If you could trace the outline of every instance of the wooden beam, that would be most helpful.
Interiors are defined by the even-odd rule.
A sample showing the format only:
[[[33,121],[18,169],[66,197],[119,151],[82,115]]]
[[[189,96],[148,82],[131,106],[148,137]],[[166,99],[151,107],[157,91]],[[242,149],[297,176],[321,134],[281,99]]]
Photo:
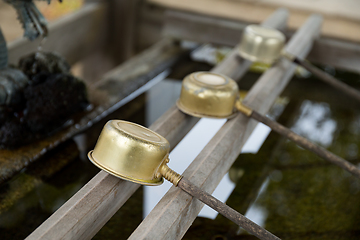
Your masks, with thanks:
[[[107,5],[107,12],[105,19],[107,22],[106,27],[107,31],[104,37],[106,41],[102,46],[92,50],[90,55],[81,61],[82,69],[82,75],[86,82],[95,82],[108,71],[109,71],[131,57],[135,55],[135,33],[137,30],[138,9],[141,0],[120,0],[116,1],[106,0],[86,0],[87,3],[102,3]],[[162,39],[158,39],[157,41],[153,41],[148,47],[150,47]]]
[[[170,10],[165,11],[165,15],[163,31],[163,36],[173,37],[177,39],[184,39],[204,43],[210,43],[234,46],[239,43],[242,31],[249,23],[247,22],[239,21],[195,13],[176,10]]]
[[[65,57],[70,64],[73,64],[82,59],[98,48],[104,45],[107,29],[107,11],[106,4],[102,3],[89,3],[84,5],[80,10],[61,18],[58,20],[49,24],[49,35],[44,43],[42,47],[44,51],[54,51]],[[30,41],[24,38],[20,38],[8,44],[9,54],[9,63],[17,64],[20,58],[32,52],[36,51],[40,43],[41,39]]]
[[[239,43],[242,31],[249,23],[241,21],[212,16],[174,10],[168,10],[165,15],[164,28],[163,32],[164,36],[171,37],[178,39],[183,39],[203,43],[211,43],[231,46],[235,46]],[[315,40],[314,46],[309,54],[308,59],[316,63],[333,66],[337,68],[360,73],[360,44],[348,41],[336,39],[332,39],[327,37],[321,37]],[[286,30],[285,32],[288,37],[292,37],[293,31]]]
[[[135,51],[134,45],[135,41],[135,33],[137,29],[137,21],[139,13],[140,0],[119,0],[115,1],[109,1],[109,11],[111,27],[114,29],[109,32],[109,37],[111,48],[110,50],[114,58],[120,62],[122,62],[134,55]]]
[[[127,200],[135,191],[140,185],[121,180],[101,171],[49,218],[30,235],[26,238],[29,240],[40,239],[91,239],[96,233]],[[177,144],[200,119],[191,117],[180,112],[175,105],[173,106],[153,124],[149,127],[163,136],[169,141],[173,149]],[[268,19],[267,23],[274,27],[282,26],[286,20],[288,15],[286,10],[278,11]],[[237,75],[244,75],[247,69],[242,67],[242,62],[235,66],[229,66],[224,62],[220,64],[223,74],[230,75],[240,67],[242,74],[237,73]]]
[[[193,183],[207,192],[213,192],[216,187],[240,153],[242,147],[257,124],[254,120],[249,120],[246,116],[239,114],[235,118],[228,121],[219,131],[185,171],[183,175]],[[181,239],[197,216],[203,206],[201,202],[184,192],[180,189],[173,186],[132,234],[129,239]],[[260,78],[249,92],[243,102],[264,114],[269,110],[271,106],[290,80],[295,70],[295,65],[286,60],[281,60],[265,73]],[[313,15],[308,20],[294,36],[287,45],[286,49],[292,53],[304,57],[308,54],[311,45],[314,39],[319,34],[322,20],[318,15]]]
[[[150,4],[145,0],[140,7],[140,16],[141,16],[138,20],[137,25],[138,23],[138,28],[136,40],[136,49],[137,51],[148,48],[150,46],[155,42],[159,41],[162,37],[161,33],[164,21],[164,12],[165,12],[164,8]]]
[[[316,63],[333,66],[333,67],[350,71],[357,73],[360,73],[360,43],[349,42],[333,39],[321,37],[321,38],[316,40],[312,49],[308,57],[309,60]]]
[[[316,4],[310,4],[304,3],[302,4],[314,9],[301,10],[297,7],[291,8],[291,3],[302,1],[285,1],[289,4],[269,4],[270,0],[248,1],[240,0],[199,0],[195,1],[191,0],[184,0],[180,1],[176,0],[147,0],[150,2],[169,9],[174,9],[217,17],[247,22],[258,23],[264,20],[264,16],[268,15],[276,9],[280,7],[286,7],[290,12],[288,24],[289,28],[294,30],[299,28],[312,13],[318,13],[324,16],[323,26],[320,33],[325,36],[330,37],[357,42],[360,42],[360,33],[359,16],[356,11],[360,5],[357,0],[352,0],[353,4],[349,4],[337,2],[334,4],[334,0],[332,0],[334,8],[332,13],[321,11],[329,7],[329,1],[323,0],[317,1],[318,4],[321,1],[326,2],[326,6],[322,3],[316,10],[312,7]],[[340,12],[339,9],[343,7],[347,8],[346,12],[344,11]]]

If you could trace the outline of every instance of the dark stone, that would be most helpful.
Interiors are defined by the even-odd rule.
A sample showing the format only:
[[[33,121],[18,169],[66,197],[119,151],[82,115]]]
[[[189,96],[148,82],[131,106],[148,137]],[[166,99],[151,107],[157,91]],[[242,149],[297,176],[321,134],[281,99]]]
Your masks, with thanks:
[[[26,74],[29,79],[29,83],[21,92],[21,103],[13,107],[8,106],[0,108],[0,146],[7,148],[15,148],[51,134],[60,129],[63,125],[72,115],[85,109],[88,105],[86,87],[84,83],[70,74],[70,66],[64,58],[54,53],[38,51],[22,58],[19,63],[19,68]]]
[[[34,76],[40,73],[62,73],[67,74],[70,70],[70,66],[63,57],[60,56],[55,53],[51,52],[43,52],[39,51],[28,55],[20,59],[19,63],[19,67],[30,79],[32,82]]]
[[[13,148],[18,146],[21,144],[28,142],[31,138],[32,134],[26,126],[22,123],[13,118],[12,121],[8,121],[3,124],[0,128],[0,144],[5,146],[8,148]]]
[[[6,121],[9,117],[9,113],[5,107],[0,107],[0,126],[2,126]]]
[[[24,92],[25,99],[27,103],[24,119],[29,129],[33,132],[48,133],[61,126],[68,118],[70,116],[75,113],[83,110],[88,104],[85,84],[78,79],[68,74],[48,74],[47,79],[45,82],[35,85],[31,85],[26,88]]]

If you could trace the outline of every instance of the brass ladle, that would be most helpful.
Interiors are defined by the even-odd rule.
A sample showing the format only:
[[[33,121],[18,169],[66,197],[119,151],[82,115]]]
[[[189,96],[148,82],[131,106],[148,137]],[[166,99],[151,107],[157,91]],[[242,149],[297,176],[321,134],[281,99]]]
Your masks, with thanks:
[[[303,67],[323,81],[340,90],[346,94],[356,99],[360,102],[360,92],[335,78],[306,61],[300,59],[294,55],[284,50],[285,36],[278,30],[257,25],[249,25],[244,30],[238,50],[240,56],[251,61],[253,61],[271,64],[281,57],[284,57],[290,61],[295,63]]]
[[[360,170],[354,165],[336,155],[300,136],[278,123],[262,115],[256,111],[248,107],[243,105],[239,98],[238,87],[235,81],[223,75],[207,72],[196,72],[184,78],[181,91],[180,97],[177,103],[178,108],[183,112],[192,116],[198,117],[221,118],[231,118],[235,116],[238,111],[268,126],[273,130],[295,142],[300,146],[313,152],[328,161],[339,166],[359,178],[360,178]]]
[[[273,239],[279,240],[279,238],[253,222],[223,203],[194,185],[177,173],[172,170],[168,167],[170,146],[168,141],[160,135],[142,126],[129,122],[118,120],[110,120],[104,127],[100,135],[94,150],[89,152],[88,156],[91,162],[103,170],[117,177],[130,181],[144,185],[159,185],[163,183],[163,177],[186,192],[209,206],[257,237],[264,240]]]

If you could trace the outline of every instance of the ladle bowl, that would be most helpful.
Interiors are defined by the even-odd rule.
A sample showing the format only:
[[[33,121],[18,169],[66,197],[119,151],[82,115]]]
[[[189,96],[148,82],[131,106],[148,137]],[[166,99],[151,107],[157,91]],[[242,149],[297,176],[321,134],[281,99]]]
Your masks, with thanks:
[[[283,57],[296,64],[301,66],[316,76],[321,80],[327,83],[348,95],[352,97],[360,102],[360,92],[318,68],[310,63],[299,58],[284,49],[285,37],[279,30],[265,27],[258,25],[249,25],[244,30],[241,41],[238,48],[238,52],[240,56],[248,60],[267,64],[271,64],[279,58]]]
[[[360,178],[360,169],[354,165],[336,155],[304,138],[293,132],[287,128],[252,109],[246,106],[244,106],[240,100],[238,92],[234,90],[238,87],[228,88],[223,87],[221,93],[221,103],[214,101],[213,96],[208,94],[201,95],[197,93],[192,93],[195,91],[190,91],[188,86],[189,84],[187,79],[199,73],[194,73],[184,79],[182,91],[178,103],[179,109],[185,113],[197,117],[206,117],[221,118],[219,117],[228,118],[234,116],[238,112],[239,112],[268,126],[273,130],[295,142],[300,146],[313,152],[323,158],[341,167],[359,178]],[[201,83],[201,92],[213,92],[215,95],[216,91],[212,84]],[[236,111],[231,115],[222,115],[218,113],[224,109],[233,109]],[[223,76],[226,79],[226,85],[232,86],[237,85],[235,81],[227,77]],[[190,104],[185,110],[180,103],[186,103],[195,105],[197,107],[192,109]],[[208,72],[201,72],[209,78],[212,76],[222,76]],[[199,92],[199,87],[193,89]],[[217,106],[213,109],[208,109],[212,106]],[[189,97],[191,101],[187,101],[186,97]],[[201,103],[197,103],[198,99],[201,99]]]
[[[104,127],[100,135],[94,150],[89,152],[88,157],[95,165],[113,175],[121,178],[127,180],[145,185],[159,185],[163,183],[163,178],[158,172],[162,165],[167,163],[170,149],[169,142],[162,136],[142,126],[130,122],[118,120],[110,120]]]
[[[238,51],[240,56],[251,61],[264,63],[271,64],[280,57],[283,48],[285,43],[285,38],[284,34],[279,31],[275,29],[265,27],[258,25],[248,25],[244,30],[241,41],[239,45]]]
[[[189,115],[197,117],[218,118],[232,118],[238,114],[239,108],[243,111],[247,111],[247,108],[239,103],[239,90],[236,82],[232,79],[223,75],[221,75],[209,72],[196,72],[184,78],[182,85],[182,89],[177,104],[178,108],[183,112]],[[216,78],[223,79],[222,83],[217,85],[213,84],[209,84],[204,81],[198,81],[199,77],[206,77],[207,79]]]
[[[169,161],[169,142],[162,136],[142,126],[129,122],[118,120],[111,120],[104,126],[94,150],[89,152],[88,157],[99,168],[117,177],[144,185],[158,185],[162,183],[164,178],[217,211],[221,214],[261,239],[268,240],[268,239],[279,240],[279,238],[269,232],[248,219],[228,206],[193,184],[179,174],[170,169],[167,165]]]
[[[231,79],[223,75],[207,72],[195,72],[185,77],[183,81],[179,100],[177,101],[177,105],[180,110],[190,115],[199,117],[222,118],[230,118],[236,116],[236,111],[234,111],[234,105],[238,97],[238,85]]]

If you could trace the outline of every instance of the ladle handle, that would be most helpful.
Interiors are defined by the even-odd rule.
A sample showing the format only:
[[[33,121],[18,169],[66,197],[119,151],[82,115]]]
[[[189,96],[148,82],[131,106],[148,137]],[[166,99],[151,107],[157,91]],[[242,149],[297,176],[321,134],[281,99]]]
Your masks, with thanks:
[[[246,230],[247,231],[257,237],[264,240],[281,240],[279,238],[250,220],[244,216],[206,192],[202,190],[196,186],[186,179],[182,178],[178,183],[178,187],[179,187],[186,192],[192,196],[198,199],[224,216]]]
[[[355,166],[342,158],[328,151],[324,148],[313,143],[305,138],[300,136],[287,128],[276,122],[268,118],[253,110],[250,116],[251,117],[256,120],[263,123],[268,126],[273,130],[298,144],[300,146],[313,152],[324,159],[338,166],[351,173],[356,177],[360,178],[360,169]]]
[[[338,89],[344,93],[352,97],[360,102],[360,92],[346,84],[335,78],[329,74],[321,70],[310,63],[307,62],[296,57],[293,60],[293,62],[303,67],[310,72],[316,76],[320,79],[332,86]]]

